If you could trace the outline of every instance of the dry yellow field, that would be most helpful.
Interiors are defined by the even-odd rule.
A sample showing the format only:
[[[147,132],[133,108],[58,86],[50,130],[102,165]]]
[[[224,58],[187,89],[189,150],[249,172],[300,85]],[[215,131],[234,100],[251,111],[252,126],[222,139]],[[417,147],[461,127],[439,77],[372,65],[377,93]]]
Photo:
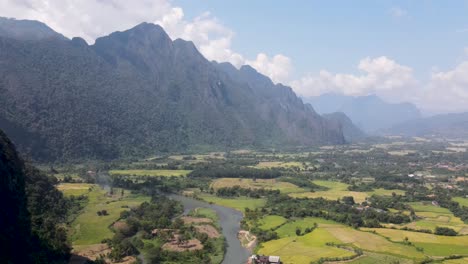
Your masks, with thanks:
[[[291,183],[278,181],[275,179],[257,179],[257,180],[238,178],[220,178],[213,181],[210,187],[211,187],[215,190],[222,188],[228,187],[239,186],[242,188],[259,189],[263,188],[273,190],[278,190],[284,193],[293,193],[304,192],[305,190]]]
[[[296,198],[317,198],[322,197],[329,200],[336,200],[341,198],[345,196],[353,196],[355,201],[359,203],[364,201],[368,195],[363,192],[356,192],[347,190],[348,185],[344,183],[332,181],[324,181],[318,180],[312,183],[329,188],[328,190],[324,191],[309,192],[297,193],[291,193],[290,196]]]
[[[96,185],[93,184],[81,183],[61,183],[56,186],[58,190],[60,190],[65,196],[69,196],[72,195],[77,196],[89,193],[91,188]]]

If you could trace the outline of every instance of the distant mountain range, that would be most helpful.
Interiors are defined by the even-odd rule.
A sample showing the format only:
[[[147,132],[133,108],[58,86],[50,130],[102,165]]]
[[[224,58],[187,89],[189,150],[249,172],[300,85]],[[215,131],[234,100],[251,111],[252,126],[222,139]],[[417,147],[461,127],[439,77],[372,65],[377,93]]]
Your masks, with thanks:
[[[67,39],[40,22],[0,18],[0,120],[0,125],[18,146],[21,151],[39,160],[106,159],[168,151],[180,151],[218,147],[229,148],[249,146],[264,146],[341,144],[345,142],[340,125],[322,117],[295,95],[290,87],[277,84],[247,65],[238,69],[227,63],[210,62],[201,55],[192,42],[181,40],[171,40],[161,27],[153,24],[143,23],[123,32],[117,32],[97,39],[94,45],[89,45],[81,38]]]
[[[367,136],[363,131],[354,124],[348,116],[341,112],[336,112],[328,114],[323,114],[322,116],[331,122],[335,123],[338,126],[340,126],[346,141],[351,143],[353,142],[360,141],[366,138]]]
[[[417,107],[409,103],[400,103],[396,104],[388,103],[384,101],[375,95],[355,97],[328,93],[315,97],[305,98],[304,101],[310,103],[318,113],[323,114],[338,112],[342,112],[348,116],[356,125],[368,133],[375,133],[379,131],[393,126],[400,123],[411,120],[421,118],[421,114]]]
[[[432,116],[432,117],[417,119],[401,123],[383,131],[384,134],[411,136],[431,136],[457,139],[455,138],[468,139],[468,113],[457,113],[455,114],[445,114]]]

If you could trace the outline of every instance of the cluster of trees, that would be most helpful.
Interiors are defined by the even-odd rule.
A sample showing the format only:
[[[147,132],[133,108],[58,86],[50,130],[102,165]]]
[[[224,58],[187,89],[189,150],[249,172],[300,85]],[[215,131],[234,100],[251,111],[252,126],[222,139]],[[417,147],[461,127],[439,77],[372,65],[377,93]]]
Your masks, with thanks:
[[[146,263],[160,263],[164,262],[179,263],[211,263],[210,254],[213,254],[217,249],[215,244],[220,242],[210,238],[205,233],[198,233],[194,227],[185,225],[183,221],[179,218],[171,220],[182,213],[183,209],[182,205],[178,202],[169,199],[164,196],[154,195],[151,202],[146,202],[135,208],[121,213],[121,218],[126,224],[124,228],[117,229],[112,240],[106,241],[114,248],[108,257],[114,260],[119,260],[126,256],[144,253]],[[193,238],[199,239],[203,246],[202,250],[183,252],[175,252],[167,251],[162,249],[162,244],[173,238],[173,234],[177,234],[178,239],[181,243]],[[155,229],[167,229],[169,233],[160,233],[157,238],[153,237],[152,231]],[[142,239],[157,239],[157,243],[144,243]]]
[[[303,232],[302,229],[300,227],[296,227],[296,228],[295,232],[297,236],[302,236],[307,234],[310,233],[317,228],[317,223],[313,223],[315,224],[311,227],[306,227]]]
[[[189,174],[188,177],[197,178],[203,177],[214,178],[239,178],[262,179],[268,179],[277,178],[281,176],[281,171],[277,169],[264,169],[248,168],[237,166],[213,166],[208,165],[196,169]]]
[[[455,216],[459,217],[466,223],[468,223],[468,207],[460,205],[458,202],[454,201],[451,200],[453,194],[448,190],[443,189],[439,187],[438,187],[434,189],[434,191],[436,195],[436,200],[442,208],[443,207],[449,209]]]
[[[32,166],[26,165],[26,189],[28,210],[30,214],[32,235],[37,238],[34,247],[41,248],[41,252],[37,256],[38,259],[56,259],[61,261],[66,260],[69,256],[71,248],[67,240],[67,232],[65,225],[69,219],[70,214],[79,210],[80,206],[77,200],[64,198],[62,193],[55,188],[55,184],[57,183],[57,179],[48,177]]]
[[[280,215],[286,218],[311,216],[329,219],[355,227],[380,227],[380,223],[391,223],[398,224],[410,222],[410,218],[404,214],[387,212],[388,211],[378,210],[373,208],[369,208],[365,210],[359,210],[353,206],[340,201],[330,201],[322,198],[310,199],[295,199],[285,195],[277,195],[275,196],[268,196],[267,203],[264,209],[270,214]]]
[[[256,189],[252,189],[242,188],[239,186],[234,186],[232,187],[226,187],[220,188],[216,190],[216,196],[225,197],[234,197],[245,196],[254,198],[258,198],[263,197],[269,195],[279,195],[281,191],[277,190],[270,190],[262,188]]]
[[[410,210],[412,215],[414,215],[414,210],[409,206],[404,203],[409,201],[408,197],[400,195],[393,194],[392,196],[383,196],[373,195],[369,197],[367,202],[364,203],[366,204],[370,204],[371,207],[376,208],[383,210],[388,210],[388,208],[391,208],[402,211],[405,210]]]
[[[112,176],[112,183],[114,187],[122,188],[130,190],[147,195],[151,196],[158,193],[171,193],[183,190],[189,188],[196,188],[202,190],[209,190],[209,185],[210,179],[204,178],[200,178],[192,179],[194,178],[172,177],[148,177],[142,176],[136,177],[116,176]]]
[[[113,248],[113,249],[110,255],[111,259],[118,260],[126,256],[139,254],[139,249],[142,249],[143,243],[140,238],[134,236],[140,231],[142,235],[141,237],[151,238],[151,233],[154,228],[168,228],[172,227],[172,223],[171,219],[182,212],[182,208],[179,203],[162,196],[153,196],[151,203],[145,202],[136,208],[121,213],[121,218],[126,224],[125,228],[117,229],[112,240],[108,241]]]
[[[436,227],[435,232],[433,232],[437,235],[452,236],[456,236],[457,234],[458,233],[454,230],[450,228],[446,227]]]

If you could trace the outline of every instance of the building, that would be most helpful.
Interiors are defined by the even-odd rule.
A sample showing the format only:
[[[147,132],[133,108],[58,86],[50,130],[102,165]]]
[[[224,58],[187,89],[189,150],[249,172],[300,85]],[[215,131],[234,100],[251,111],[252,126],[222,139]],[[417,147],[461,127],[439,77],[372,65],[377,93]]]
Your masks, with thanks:
[[[281,264],[280,257],[278,256],[264,256],[252,255],[249,262],[251,264]]]

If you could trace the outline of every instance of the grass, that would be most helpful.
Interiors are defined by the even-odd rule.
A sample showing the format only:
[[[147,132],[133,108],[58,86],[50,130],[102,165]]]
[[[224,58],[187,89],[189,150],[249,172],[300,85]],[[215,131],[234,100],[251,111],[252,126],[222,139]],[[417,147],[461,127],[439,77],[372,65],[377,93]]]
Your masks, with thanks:
[[[143,176],[160,176],[164,177],[171,176],[185,176],[187,175],[192,171],[188,170],[111,170],[110,169],[109,174],[114,175],[122,175]]]
[[[276,230],[280,238],[296,236],[296,228],[299,227],[303,232],[307,227],[312,228],[315,222],[318,226],[338,224],[335,222],[330,220],[322,219],[324,218],[306,217],[308,218],[299,219],[285,224]]]
[[[416,202],[412,202],[410,203],[406,203],[409,205],[413,208],[415,212],[430,212],[442,214],[449,214],[451,213],[448,209],[437,206],[432,205],[431,203]]]
[[[341,243],[325,229],[318,228],[306,235],[302,236],[287,237],[263,243],[258,251],[259,254],[270,255],[277,255],[281,256],[281,259],[284,264],[308,264],[312,261],[316,261],[323,257],[341,257],[354,255],[354,253],[343,249],[335,248],[337,247],[326,246],[326,242]]]
[[[87,245],[101,243],[102,240],[106,238],[112,238],[113,234],[109,226],[119,219],[121,212],[129,209],[123,207],[132,207],[140,205],[143,201],[149,201],[150,197],[129,194],[128,190],[124,196],[125,197],[120,197],[120,190],[115,189],[115,193],[118,194],[113,197],[108,196],[105,191],[96,185],[92,185],[92,189],[87,195],[89,201],[81,214],[75,219],[71,225],[71,239],[74,245]],[[104,216],[98,216],[96,212],[101,210],[107,210],[108,215]]]
[[[56,186],[58,190],[60,190],[65,196],[69,196],[73,195],[76,196],[85,195],[89,193],[91,188],[96,185],[92,184],[80,183],[61,183]]]
[[[213,222],[218,222],[219,220],[219,218],[215,210],[214,210],[210,208],[195,208],[191,213],[190,211],[190,215],[194,217],[208,218],[213,220]]]
[[[447,256],[456,254],[460,255],[464,255],[468,254],[468,236],[455,236],[457,237],[441,236],[430,234],[392,229],[378,228],[367,230],[374,230],[379,234],[390,239],[391,240],[397,242],[402,242],[406,238],[417,246],[423,248],[425,253],[429,255],[436,256]]]
[[[464,264],[468,263],[468,258],[463,258],[461,259],[456,259],[443,261],[444,264]]]
[[[398,243],[394,243],[390,241],[379,235],[361,231],[353,229],[352,228],[340,225],[325,227],[330,233],[343,243],[348,244],[352,244],[364,250],[373,252],[391,255],[399,257],[406,258],[421,260],[425,257],[423,253],[419,252],[413,247],[405,245]]]
[[[287,219],[281,216],[273,215],[268,215],[262,218],[260,228],[264,230],[269,230],[277,227],[281,225],[287,221]]]
[[[364,252],[363,256],[347,263],[354,264],[373,264],[377,263],[382,264],[392,264],[397,263],[402,264],[413,263],[411,260],[400,258],[393,256],[382,254],[371,252]]]
[[[395,226],[399,228],[408,227],[414,229],[428,229],[434,231],[437,226],[444,227],[448,227],[453,229],[461,234],[465,235],[468,234],[468,225],[463,222],[460,218],[455,216],[447,209],[436,206],[429,203],[416,202],[414,203],[407,203],[412,206],[416,213],[416,214],[420,219],[410,223],[402,225],[387,225],[390,226]]]
[[[243,188],[258,189],[262,188],[267,189],[274,190],[278,190],[283,193],[289,193],[304,192],[305,190],[291,183],[285,182],[281,182],[274,179],[258,179],[254,181],[253,179],[233,178],[220,178],[212,181],[211,187],[216,190],[220,188],[228,187],[239,186]]]
[[[453,198],[452,199],[452,200],[458,202],[461,206],[465,206],[468,207],[468,198],[459,197],[455,197]]]
[[[258,199],[257,199],[245,197],[227,198],[218,197],[213,195],[206,194],[202,194],[198,196],[198,197],[208,202],[235,209],[240,211],[243,212],[245,208],[253,209],[261,207],[265,206],[266,200],[262,198]]]
[[[292,263],[309,263],[317,260],[322,257],[339,257],[352,255],[352,252],[340,249],[334,247],[326,246],[326,242],[332,242],[338,244],[346,244],[360,248],[366,252],[365,255],[349,263],[394,263],[394,261],[400,261],[400,263],[413,263],[413,261],[419,261],[425,258],[425,254],[421,252],[417,251],[415,247],[402,244],[390,241],[380,235],[353,229],[347,226],[326,219],[309,217],[310,218],[299,219],[286,223],[276,230],[280,239],[269,241],[260,245],[259,254],[263,254],[280,255],[285,264]],[[303,236],[296,236],[295,231],[297,226],[303,230],[307,227],[312,227],[314,223],[318,223],[318,227],[310,233]]]
[[[390,196],[394,193],[398,195],[403,195],[406,193],[402,190],[396,190],[398,189],[392,190],[388,190],[381,188],[377,189],[376,189],[371,192],[367,192],[367,193],[369,196],[373,195],[386,196]]]
[[[325,191],[308,192],[298,193],[291,193],[290,196],[297,198],[317,198],[322,197],[329,200],[335,200],[340,199],[345,196],[353,196],[355,202],[361,203],[365,200],[368,195],[363,192],[358,192],[350,191],[347,189],[349,185],[347,184],[335,181],[329,181],[317,180],[312,183],[329,188]]]
[[[261,162],[260,162],[256,165],[252,167],[263,169],[261,168],[286,168],[297,167],[301,169],[305,168],[301,162],[286,162],[268,161],[263,161]]]

